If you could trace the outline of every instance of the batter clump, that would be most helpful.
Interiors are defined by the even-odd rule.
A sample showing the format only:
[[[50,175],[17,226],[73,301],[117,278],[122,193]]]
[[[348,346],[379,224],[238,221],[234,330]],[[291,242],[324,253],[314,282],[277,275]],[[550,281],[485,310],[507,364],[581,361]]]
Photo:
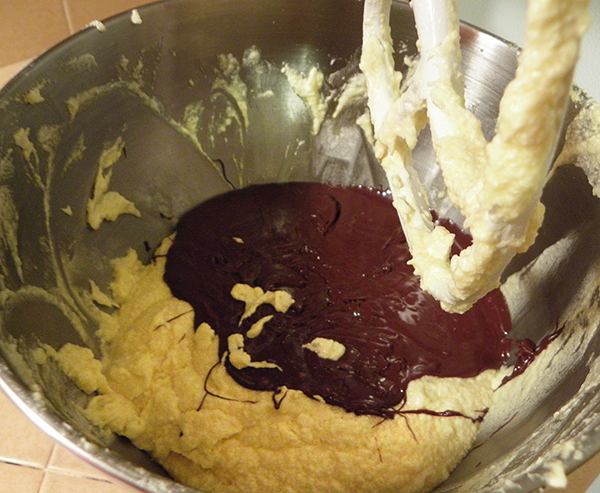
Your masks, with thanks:
[[[100,333],[104,348],[100,365],[89,350],[68,344],[55,356],[80,387],[93,395],[85,412],[92,422],[131,439],[136,446],[151,453],[176,479],[193,487],[216,492],[350,492],[427,492],[445,479],[472,445],[493,394],[507,372],[502,366],[511,348],[509,315],[500,292],[492,292],[465,315],[448,314],[420,287],[409,265],[407,245],[390,199],[385,193],[358,187],[341,188],[312,182],[254,186],[211,199],[186,215],[179,223],[176,237],[167,238],[150,265],[142,265],[133,251],[115,262],[114,298],[120,309],[106,319]],[[457,230],[456,250],[468,246],[468,239]]]

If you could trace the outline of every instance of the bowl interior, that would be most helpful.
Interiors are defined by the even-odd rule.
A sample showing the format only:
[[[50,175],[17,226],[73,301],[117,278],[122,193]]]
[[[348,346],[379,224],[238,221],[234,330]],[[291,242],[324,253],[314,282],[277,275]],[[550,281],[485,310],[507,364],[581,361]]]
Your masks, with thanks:
[[[96,309],[88,296],[91,281],[102,289],[111,281],[110,259],[124,254],[132,246],[145,261],[186,210],[211,196],[250,184],[299,180],[388,187],[364,130],[355,122],[367,105],[363,96],[336,114],[341,88],[356,73],[361,37],[362,3],[351,0],[248,0],[224,1],[170,0],[143,7],[139,26],[126,13],[105,21],[105,32],[92,27],[67,40],[32,63],[0,92],[0,339],[0,383],[30,417],[59,441],[98,466],[148,491],[191,491],[173,483],[151,459],[123,439],[112,437],[93,427],[77,409],[87,398],[54,367],[37,362],[35,349],[43,342],[57,349],[67,342],[86,345],[98,352]],[[515,337],[527,337],[537,342],[562,327],[564,353],[547,364],[547,374],[503,391],[510,405],[491,415],[478,444],[439,491],[497,491],[513,482],[520,491],[531,491],[548,479],[544,463],[560,457],[569,471],[600,448],[595,387],[598,346],[598,282],[600,207],[587,175],[598,163],[579,168],[576,157],[553,172],[545,191],[546,218],[535,245],[508,267],[503,288],[511,308]],[[467,102],[480,119],[487,135],[493,135],[499,100],[516,67],[517,48],[465,24],[462,33]],[[108,180],[111,188],[136,206],[142,217],[126,213],[93,229],[87,222],[87,206],[100,176]],[[312,110],[293,89],[281,69],[286,65],[304,74],[316,66],[326,77],[321,93],[327,100],[326,116],[315,134]],[[460,222],[460,217],[444,196],[444,187],[425,132],[416,151],[415,161],[437,211]],[[399,69],[406,72],[405,57],[416,54],[416,36],[409,4],[394,2],[391,15]],[[575,119],[589,101],[572,103],[568,121]]]

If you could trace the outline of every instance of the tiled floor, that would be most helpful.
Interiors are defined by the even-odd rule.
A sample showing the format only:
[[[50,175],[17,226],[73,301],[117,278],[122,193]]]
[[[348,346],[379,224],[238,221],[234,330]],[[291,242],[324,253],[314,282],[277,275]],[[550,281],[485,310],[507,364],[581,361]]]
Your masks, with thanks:
[[[0,393],[0,454],[0,493],[139,493],[139,490],[115,480],[77,457],[47,436],[16,407],[1,390]]]
[[[137,489],[122,483],[108,476],[91,466],[51,440],[20,412],[4,393],[0,390],[0,493],[140,493]],[[29,60],[96,19],[104,19],[117,13],[126,11],[149,2],[137,0],[0,0],[0,87]],[[571,493],[584,493],[600,470],[600,453],[570,476],[567,491]],[[551,493],[566,490],[546,490],[545,493]]]
[[[150,2],[139,0],[0,0],[0,67],[36,56],[74,32],[78,31],[90,22],[97,19],[104,19],[113,15]]]

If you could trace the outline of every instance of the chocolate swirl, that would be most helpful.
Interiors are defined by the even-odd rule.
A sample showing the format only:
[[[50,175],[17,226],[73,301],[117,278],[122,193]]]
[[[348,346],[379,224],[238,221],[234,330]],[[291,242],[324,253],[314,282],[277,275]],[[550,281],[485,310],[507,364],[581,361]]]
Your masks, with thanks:
[[[487,369],[501,367],[511,349],[509,312],[499,289],[490,293],[463,315],[444,313],[437,301],[419,288],[419,282],[407,262],[411,258],[398,217],[387,193],[360,187],[339,187],[316,183],[290,183],[253,186],[216,197],[187,213],[178,224],[176,239],[167,256],[165,279],[175,296],[188,302],[194,307],[196,323],[208,322],[220,338],[220,355],[228,350],[227,339],[233,333],[246,334],[249,328],[264,316],[273,315],[256,338],[244,337],[244,350],[255,361],[272,363],[273,368],[236,368],[227,362],[227,370],[239,384],[251,389],[273,391],[285,387],[296,389],[354,413],[391,417],[404,402],[408,382],[422,376],[472,377]],[[246,304],[231,297],[232,286],[242,283],[268,291],[285,290],[295,301],[284,314],[268,304],[260,305],[253,315],[240,322]],[[305,346],[317,337],[336,341],[345,347],[345,353],[337,360],[323,358]],[[455,227],[455,252],[468,245],[470,238]]]

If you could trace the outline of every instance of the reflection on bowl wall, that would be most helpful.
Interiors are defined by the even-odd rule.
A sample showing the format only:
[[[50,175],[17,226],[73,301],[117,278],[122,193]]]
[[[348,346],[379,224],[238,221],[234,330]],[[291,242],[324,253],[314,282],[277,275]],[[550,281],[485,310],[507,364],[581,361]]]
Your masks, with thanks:
[[[301,180],[386,187],[386,180],[373,155],[368,136],[355,120],[366,110],[363,96],[336,114],[340,89],[357,70],[357,56],[361,41],[362,3],[354,0],[251,0],[225,1],[170,0],[140,8],[142,24],[133,24],[128,13],[106,21],[103,30],[91,26],[33,62],[0,92],[0,355],[0,384],[35,422],[60,442],[99,467],[148,491],[193,491],[172,481],[146,454],[92,426],[78,410],[88,399],[55,366],[39,364],[39,342],[58,348],[67,342],[86,345],[98,353],[96,306],[89,296],[91,284],[105,289],[112,276],[109,261],[133,247],[146,262],[183,213],[208,197],[250,184]],[[600,206],[587,177],[599,164],[587,160],[585,170],[576,166],[577,155],[553,172],[543,197],[548,213],[535,245],[507,268],[504,287],[513,318],[515,337],[528,337],[537,342],[560,327],[562,348],[548,364],[543,377],[504,389],[509,406],[491,411],[478,445],[438,491],[499,491],[511,484],[514,491],[531,491],[553,478],[557,458],[570,470],[600,449],[600,397],[596,397],[599,307],[598,282]],[[516,48],[466,25],[462,31],[467,100],[489,136],[493,133],[499,100],[516,67]],[[328,104],[321,124],[304,100],[296,94],[282,70],[284,64],[304,74],[317,66],[327,77],[321,91]],[[443,184],[425,134],[414,158],[437,211],[460,221],[443,194]],[[391,15],[399,68],[404,69],[404,55],[414,56],[416,36],[409,6],[395,1]],[[109,219],[101,201],[105,193],[119,194],[122,214]],[[569,119],[575,119],[589,103],[585,98],[571,105]],[[99,215],[96,224],[88,224],[90,198]]]

